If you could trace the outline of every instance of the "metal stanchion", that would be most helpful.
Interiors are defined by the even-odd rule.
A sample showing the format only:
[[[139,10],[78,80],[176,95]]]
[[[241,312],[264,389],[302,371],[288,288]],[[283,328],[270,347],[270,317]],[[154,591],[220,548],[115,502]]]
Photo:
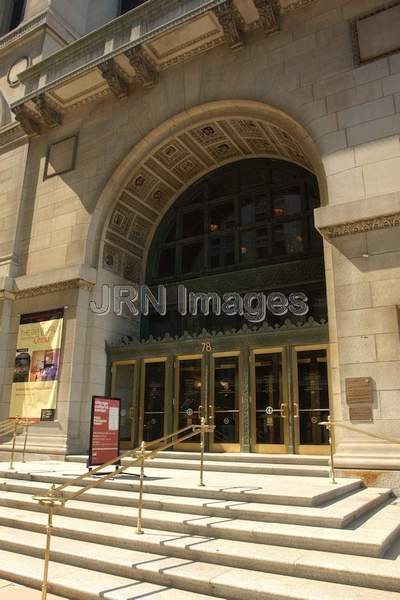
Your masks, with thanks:
[[[328,416],[328,423],[327,428],[329,433],[330,455],[330,476],[332,485],[337,483],[335,476],[334,454],[335,438],[335,423],[331,422],[331,418],[332,417]]]
[[[46,529],[46,543],[44,559],[43,581],[42,584],[42,600],[46,600],[47,596],[48,588],[48,577],[49,571],[50,553],[51,541],[53,526],[53,518],[55,503],[50,497],[46,503],[48,511],[48,521]],[[50,489],[49,496],[56,496],[55,491],[55,484],[53,484]]]
[[[18,418],[15,418],[14,425],[13,441],[12,446],[10,461],[9,469],[14,471],[14,458],[16,442],[17,433],[18,425]]]
[[[206,428],[205,423],[205,418],[201,416],[201,432],[200,437],[201,435],[200,448],[200,480],[198,485],[201,487],[204,487],[204,461],[205,439],[205,432]]]
[[[24,442],[23,453],[22,462],[25,463],[26,461],[25,457],[26,453],[27,444],[28,434],[30,423],[29,419],[28,421],[27,419],[25,426],[25,437]]]
[[[146,445],[144,441],[142,441],[139,455],[140,459],[140,473],[139,494],[137,523],[136,534],[143,534],[144,532],[142,528],[142,514],[143,498],[144,476],[144,465],[145,461]]]

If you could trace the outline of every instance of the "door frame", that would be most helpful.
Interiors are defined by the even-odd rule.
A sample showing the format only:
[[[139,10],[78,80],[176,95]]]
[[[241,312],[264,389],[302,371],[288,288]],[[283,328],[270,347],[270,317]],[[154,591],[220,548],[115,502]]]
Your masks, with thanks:
[[[330,414],[332,410],[332,394],[330,376],[330,343],[324,344],[295,345],[291,347],[290,358],[292,366],[292,406],[298,409],[293,411],[294,441],[294,450],[295,454],[304,454],[328,455],[330,451],[329,445],[320,445],[300,444],[300,425],[299,427],[300,406],[298,380],[297,353],[303,351],[326,350],[327,370],[328,400],[328,410]]]
[[[236,443],[220,443],[214,442],[214,433],[210,434],[209,450],[212,452],[240,452],[242,446],[243,428],[243,421],[242,392],[243,368],[240,350],[231,350],[233,351],[219,352],[212,352],[209,363],[209,380],[208,384],[209,390],[209,403],[207,407],[207,412],[209,420],[212,425],[215,425],[214,419],[215,411],[215,358],[221,358],[238,357],[238,390],[237,388],[238,400],[239,428],[239,441]]]
[[[167,373],[168,369],[168,363],[167,356],[160,356],[158,357],[146,357],[141,362],[142,364],[140,382],[139,416],[139,443],[143,442],[144,416],[145,412],[144,408],[145,396],[146,368],[146,364],[159,363],[164,363],[165,367],[164,372],[164,389],[163,412],[163,436],[167,435],[168,426],[167,428],[168,412],[167,389],[168,377]]]
[[[139,413],[140,418],[140,410],[138,409],[137,402],[139,381],[140,377],[138,377],[139,373],[139,361],[136,359],[127,359],[125,360],[114,360],[111,364],[111,397],[115,397],[116,383],[116,373],[119,366],[134,366],[134,373],[133,377],[134,381],[131,393],[131,402],[129,412],[130,412],[129,417],[131,421],[131,440],[120,441],[120,449],[132,449],[134,446],[135,439],[137,439],[138,432],[137,425],[137,414]]]
[[[290,438],[290,429],[289,425],[290,415],[288,379],[287,374],[288,365],[287,354],[285,346],[276,346],[278,347],[255,348],[250,348],[250,397],[249,395],[251,429],[250,442],[251,452],[256,453],[285,454],[289,454]],[[281,354],[282,360],[282,401],[280,405],[281,419],[283,419],[284,426],[283,430],[284,434],[284,444],[261,444],[257,443],[256,413],[256,377],[255,368],[256,370],[255,359],[258,354]],[[282,413],[282,407],[285,407],[283,415]]]

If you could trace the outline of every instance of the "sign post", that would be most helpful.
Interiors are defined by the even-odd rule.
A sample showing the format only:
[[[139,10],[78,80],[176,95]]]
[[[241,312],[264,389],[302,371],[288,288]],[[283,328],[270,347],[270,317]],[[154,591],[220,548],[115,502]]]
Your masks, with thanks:
[[[120,399],[97,396],[93,396],[92,401],[89,453],[87,467],[98,466],[120,456]]]

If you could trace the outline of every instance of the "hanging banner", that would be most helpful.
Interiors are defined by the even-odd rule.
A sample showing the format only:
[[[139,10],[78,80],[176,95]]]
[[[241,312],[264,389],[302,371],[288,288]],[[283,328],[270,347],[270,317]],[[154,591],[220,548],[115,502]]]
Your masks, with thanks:
[[[120,453],[120,399],[95,396],[92,399],[92,404],[90,434],[89,453],[87,467],[100,465],[118,457]]]
[[[18,416],[35,419],[40,419],[43,410],[55,410],[57,400],[64,308],[45,312],[26,315],[21,315],[17,341],[17,346],[13,379],[10,412],[11,417]]]

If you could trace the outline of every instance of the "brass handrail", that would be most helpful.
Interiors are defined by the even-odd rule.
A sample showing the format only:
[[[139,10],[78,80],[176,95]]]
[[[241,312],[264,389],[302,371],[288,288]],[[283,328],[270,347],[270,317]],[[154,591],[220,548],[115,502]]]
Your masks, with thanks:
[[[320,422],[318,425],[325,426],[329,433],[330,457],[330,473],[331,483],[336,484],[334,457],[335,435],[335,428],[340,427],[345,430],[352,431],[377,439],[378,439],[395,444],[400,444],[400,438],[396,438],[379,433],[373,433],[353,426],[347,425],[341,422],[331,420],[330,416],[328,416],[328,420]]]
[[[87,491],[97,487],[108,480],[136,465],[140,466],[138,509],[136,524],[136,534],[143,534],[142,523],[143,498],[144,486],[144,469],[145,461],[152,459],[164,450],[200,434],[200,486],[204,486],[204,463],[205,435],[214,431],[215,426],[207,424],[202,416],[200,424],[192,424],[150,442],[142,442],[140,446],[124,453],[92,469],[88,469],[81,475],[58,486],[53,484],[46,495],[32,497],[41,505],[47,507],[48,519],[46,530],[46,544],[44,558],[44,564],[42,588],[42,600],[46,600],[47,596],[51,541],[53,525],[53,518],[56,507],[64,507],[67,502],[77,498]],[[103,475],[93,481],[87,481],[87,478],[91,478],[102,470],[119,462],[119,464],[114,471]],[[80,486],[79,490],[65,496],[63,492],[67,487]],[[132,459],[124,465],[121,460]]]
[[[23,450],[22,455],[22,462],[25,463],[28,435],[29,431],[29,427],[33,424],[39,422],[35,419],[31,419],[24,417],[18,417],[10,417],[0,422],[0,437],[8,435],[13,434],[12,446],[10,458],[10,462],[9,469],[12,470],[14,469],[14,458],[16,450],[16,440],[19,428],[25,428],[25,433]]]

